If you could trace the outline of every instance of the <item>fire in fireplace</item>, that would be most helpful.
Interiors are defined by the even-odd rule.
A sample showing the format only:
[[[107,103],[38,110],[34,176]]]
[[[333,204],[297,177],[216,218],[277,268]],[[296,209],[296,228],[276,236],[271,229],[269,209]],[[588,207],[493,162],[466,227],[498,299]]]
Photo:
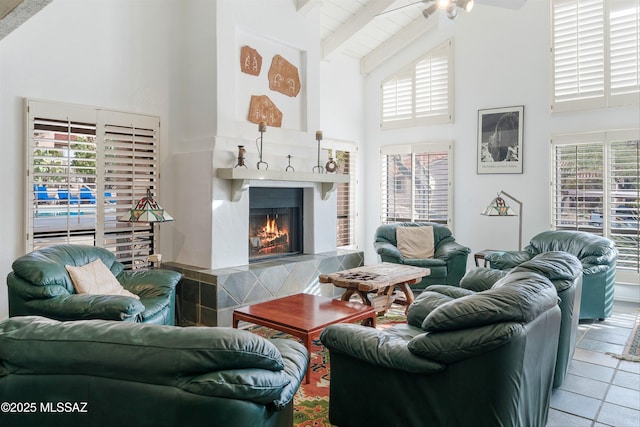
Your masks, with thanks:
[[[302,189],[288,188],[276,188],[252,187],[250,191],[249,228],[249,262],[266,258],[285,256],[302,252],[302,213],[303,205],[302,200],[303,194]]]

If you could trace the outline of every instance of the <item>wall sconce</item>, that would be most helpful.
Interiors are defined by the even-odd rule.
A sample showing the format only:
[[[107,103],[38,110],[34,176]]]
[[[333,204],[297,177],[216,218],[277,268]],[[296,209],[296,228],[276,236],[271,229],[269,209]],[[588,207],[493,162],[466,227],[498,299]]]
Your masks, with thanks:
[[[485,209],[481,214],[487,216],[519,216],[519,231],[518,250],[522,250],[522,233],[523,203],[507,193],[501,190],[498,194]],[[519,205],[519,209],[517,213],[509,206],[501,196],[504,195]]]

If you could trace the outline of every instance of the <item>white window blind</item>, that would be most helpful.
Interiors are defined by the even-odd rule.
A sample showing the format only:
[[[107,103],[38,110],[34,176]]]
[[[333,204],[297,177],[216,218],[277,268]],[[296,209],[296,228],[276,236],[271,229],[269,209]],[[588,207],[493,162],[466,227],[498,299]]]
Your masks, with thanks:
[[[355,248],[356,243],[355,238],[355,228],[356,206],[355,201],[356,171],[355,152],[348,150],[336,150],[336,161],[338,164],[338,173],[349,174],[351,180],[347,183],[339,183],[337,189],[337,219],[336,242],[337,247],[346,248]]]
[[[632,104],[639,104],[639,56],[640,0],[554,0],[552,10],[552,35],[553,93],[552,110],[556,112]]]
[[[27,138],[27,171],[28,191],[26,208],[27,216],[27,251],[59,243],[88,244],[108,248],[129,268],[147,267],[147,258],[153,249],[154,237],[153,228],[147,224],[135,224],[117,221],[118,217],[127,213],[135,201],[139,200],[149,187],[155,194],[158,177],[158,143],[159,121],[156,117],[102,110],[91,107],[27,100],[27,120],[29,127]]]
[[[632,283],[640,281],[640,224],[638,219],[640,208],[640,130],[636,130],[599,132],[555,136],[552,141],[553,163],[553,228],[584,231],[604,236],[615,242],[619,252],[617,269],[627,275]]]
[[[447,41],[407,67],[382,82],[381,91],[381,113],[382,127],[389,127],[412,126],[418,124],[426,124],[451,122],[453,109],[452,84],[452,66],[451,41]]]
[[[419,144],[412,146],[394,146],[384,147],[381,153],[381,222],[386,223],[413,221],[428,221],[450,225],[452,196],[451,191],[451,144]]]

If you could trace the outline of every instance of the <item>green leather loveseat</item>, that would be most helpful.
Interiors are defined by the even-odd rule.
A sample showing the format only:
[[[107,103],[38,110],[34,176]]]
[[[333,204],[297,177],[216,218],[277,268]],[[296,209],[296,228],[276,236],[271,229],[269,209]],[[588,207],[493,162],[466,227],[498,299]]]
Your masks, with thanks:
[[[6,406],[0,413],[0,426],[52,427],[87,426],[103,427],[124,426],[184,427],[221,426],[292,426],[293,398],[306,372],[308,353],[303,345],[292,339],[268,340],[248,331],[217,327],[181,327],[100,320],[88,320],[61,322],[38,316],[12,317],[0,323],[0,401],[15,403],[14,407]]]
[[[489,289],[501,281],[508,280],[508,276],[522,272],[532,272],[540,274],[548,278],[554,285],[558,294],[561,313],[561,323],[554,377],[554,389],[563,384],[570,362],[573,357],[577,338],[582,288],[582,265],[576,257],[565,252],[550,251],[540,254],[508,271],[491,269],[482,267],[471,269],[461,280],[460,287],[478,292]]]
[[[124,265],[116,260],[115,255],[107,249],[86,245],[74,245],[64,244],[42,248],[20,257],[13,262],[11,271],[7,277],[9,308],[9,316],[39,315],[59,320],[99,319],[171,325],[175,324],[175,301],[176,287],[182,276],[179,272],[168,270],[140,270],[134,271],[124,270]],[[99,258],[111,272],[123,288],[138,296],[139,300],[130,296],[81,294],[77,293],[65,265],[80,267],[84,266]]]
[[[513,268],[541,253],[552,251],[563,251],[576,256],[583,266],[583,274],[582,293],[580,311],[580,319],[604,319],[611,316],[613,308],[617,257],[618,252],[613,241],[604,237],[585,232],[564,230],[551,230],[542,232],[533,237],[523,251],[516,251],[496,252],[486,257],[492,268],[504,270]]]
[[[420,291],[431,284],[446,284],[452,286],[459,286],[459,282],[466,271],[467,259],[471,249],[456,242],[451,230],[442,224],[427,222],[405,222],[407,223],[383,224],[377,228],[374,238],[374,247],[383,262],[388,262],[415,266],[430,269],[430,275],[423,278],[421,282],[410,286],[415,291]],[[413,259],[405,258],[399,249],[396,234],[397,227],[433,227],[434,247],[434,258]]]
[[[555,286],[546,278],[534,272],[518,272],[510,275],[490,289],[480,292],[444,285],[429,286],[419,295],[408,310],[408,323],[381,330],[350,324],[330,325],[322,332],[320,339],[330,352],[331,370],[329,415],[331,423],[343,427],[367,426],[444,427],[546,426],[553,379],[561,316]]]

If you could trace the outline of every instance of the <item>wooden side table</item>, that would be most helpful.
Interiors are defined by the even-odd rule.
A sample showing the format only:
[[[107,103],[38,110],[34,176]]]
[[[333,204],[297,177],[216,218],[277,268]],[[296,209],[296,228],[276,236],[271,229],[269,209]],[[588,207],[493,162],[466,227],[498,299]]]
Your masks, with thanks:
[[[474,258],[475,264],[478,268],[480,265],[479,261],[482,260],[483,262],[483,267],[489,267],[489,262],[490,261],[486,260],[486,257],[494,253],[500,252],[502,251],[489,249],[484,249],[484,250],[474,253]]]

